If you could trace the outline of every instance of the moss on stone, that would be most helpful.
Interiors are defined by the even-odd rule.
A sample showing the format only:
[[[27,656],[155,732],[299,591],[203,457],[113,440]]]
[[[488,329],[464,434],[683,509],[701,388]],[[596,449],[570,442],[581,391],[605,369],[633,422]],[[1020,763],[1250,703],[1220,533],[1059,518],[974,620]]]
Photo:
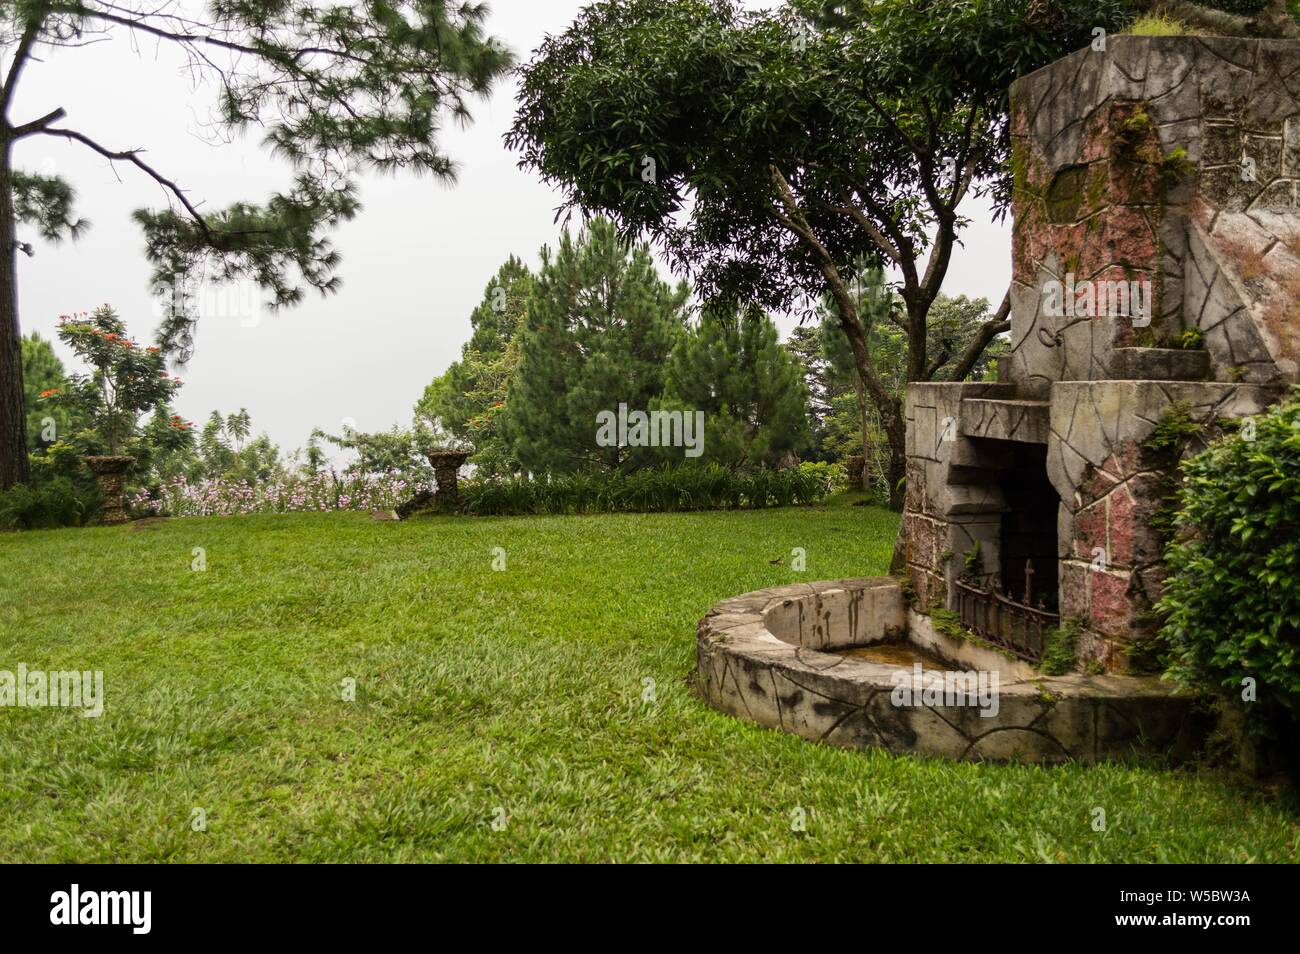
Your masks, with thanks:
[[[1161,166],[1161,179],[1166,188],[1177,184],[1189,178],[1196,172],[1197,166],[1190,158],[1186,148],[1179,145],[1165,156]]]

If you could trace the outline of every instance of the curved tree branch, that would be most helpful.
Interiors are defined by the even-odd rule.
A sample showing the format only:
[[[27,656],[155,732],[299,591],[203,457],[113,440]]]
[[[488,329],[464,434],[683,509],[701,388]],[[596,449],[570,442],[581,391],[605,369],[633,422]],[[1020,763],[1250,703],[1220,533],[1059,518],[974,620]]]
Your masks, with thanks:
[[[214,237],[206,221],[178,184],[164,175],[140,158],[140,150],[115,151],[103,146],[84,134],[70,129],[54,128],[43,128],[36,130],[39,134],[61,138],[81,143],[112,162],[124,161],[134,165],[173,195],[195,222],[208,240],[212,241]]]
[[[952,370],[949,380],[958,381],[965,379],[993,338],[1000,334],[1010,330],[1010,290],[1008,289],[994,316],[980,328],[972,339]]]

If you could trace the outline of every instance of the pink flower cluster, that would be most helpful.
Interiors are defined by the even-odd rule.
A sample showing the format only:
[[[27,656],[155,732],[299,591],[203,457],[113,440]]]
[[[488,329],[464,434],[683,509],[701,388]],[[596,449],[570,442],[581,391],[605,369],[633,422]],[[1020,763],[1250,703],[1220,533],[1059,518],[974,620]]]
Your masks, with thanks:
[[[181,475],[154,493],[143,490],[131,496],[129,502],[135,512],[157,515],[186,516],[230,515],[260,513],[325,512],[340,510],[391,510],[415,494],[433,486],[409,481],[397,474],[336,477],[328,472],[309,476],[287,476],[253,484],[243,480],[213,479],[190,483]]]

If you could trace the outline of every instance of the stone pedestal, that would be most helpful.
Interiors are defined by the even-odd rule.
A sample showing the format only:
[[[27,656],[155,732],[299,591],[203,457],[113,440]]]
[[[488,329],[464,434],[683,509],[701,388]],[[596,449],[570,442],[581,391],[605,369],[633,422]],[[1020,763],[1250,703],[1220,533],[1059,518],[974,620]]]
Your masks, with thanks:
[[[134,457],[121,455],[109,455],[107,456],[88,456],[83,459],[94,475],[103,497],[102,522],[109,525],[127,523],[130,519],[126,511],[123,497],[125,473],[134,461]]]
[[[458,472],[470,455],[469,451],[442,450],[431,452],[427,456],[435,471],[436,489],[433,500],[436,507],[441,510],[455,509],[459,505]]]
[[[848,490],[860,491],[865,488],[864,472],[865,464],[865,457],[861,455],[850,455],[846,458],[847,480]]]

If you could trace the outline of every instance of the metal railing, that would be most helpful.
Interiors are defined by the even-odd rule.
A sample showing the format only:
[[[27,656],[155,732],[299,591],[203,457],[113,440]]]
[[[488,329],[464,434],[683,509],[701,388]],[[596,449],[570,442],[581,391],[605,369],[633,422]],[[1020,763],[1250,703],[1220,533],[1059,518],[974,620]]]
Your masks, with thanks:
[[[1037,662],[1041,659],[1047,632],[1059,625],[1060,618],[1058,614],[1014,600],[992,588],[985,589],[958,579],[955,583],[957,612],[963,625],[991,643],[1002,647],[1031,662]]]

